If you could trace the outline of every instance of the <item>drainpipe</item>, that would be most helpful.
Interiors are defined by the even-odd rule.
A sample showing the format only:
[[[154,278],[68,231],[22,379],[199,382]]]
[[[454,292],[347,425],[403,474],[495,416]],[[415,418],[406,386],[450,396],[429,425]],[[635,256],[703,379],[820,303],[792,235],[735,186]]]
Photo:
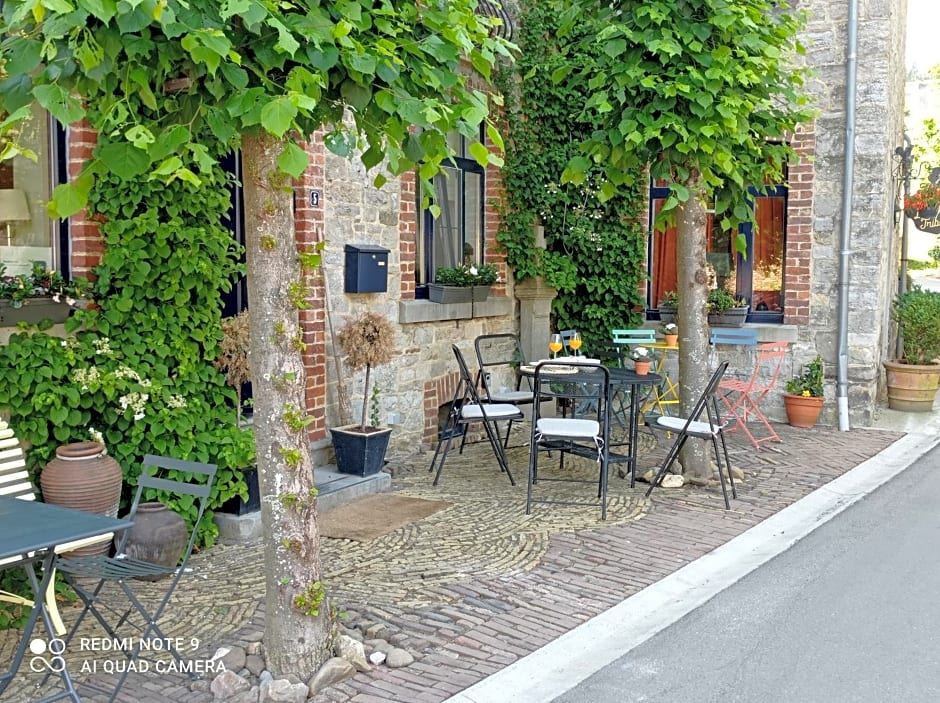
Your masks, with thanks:
[[[838,337],[837,360],[837,399],[840,431],[849,431],[848,392],[848,323],[850,270],[849,265],[851,235],[852,196],[853,192],[856,114],[858,24],[858,0],[850,0],[848,10],[846,72],[846,122],[844,146],[844,173],[842,189],[842,219],[840,237],[838,283]]]
[[[904,147],[899,147],[894,151],[901,161],[902,193],[901,224],[901,259],[898,284],[898,294],[903,295],[907,290],[908,253],[909,241],[909,220],[903,208],[910,194],[912,163],[912,144],[910,138],[904,133]],[[899,360],[903,355],[903,338],[898,334],[896,344],[895,355]]]

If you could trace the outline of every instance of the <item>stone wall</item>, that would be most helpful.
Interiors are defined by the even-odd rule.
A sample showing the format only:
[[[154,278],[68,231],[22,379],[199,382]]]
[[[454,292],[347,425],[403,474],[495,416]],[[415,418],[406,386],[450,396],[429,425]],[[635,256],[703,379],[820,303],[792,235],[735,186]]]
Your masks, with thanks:
[[[477,335],[513,331],[515,315],[506,284],[495,286],[490,301],[465,310],[414,299],[419,206],[413,176],[390,180],[380,191],[370,186],[371,177],[359,163],[326,154],[322,184],[324,257],[325,307],[330,310],[325,331],[326,369],[326,427],[335,426],[349,420],[341,415],[340,391],[347,395],[354,420],[358,420],[364,392],[364,372],[351,374],[336,360],[330,337],[330,323],[337,334],[344,324],[363,310],[377,311],[399,325],[394,362],[374,370],[373,377],[380,390],[380,423],[393,425],[389,455],[410,453],[437,440],[438,407],[449,402],[456,383],[456,363],[450,344],[458,343],[473,371],[477,367],[472,342]],[[345,244],[374,244],[389,249],[388,293],[350,294],[344,292]],[[506,278],[502,258],[495,253],[496,216],[490,204],[497,181],[494,173],[487,171],[486,260],[497,263]]]
[[[859,0],[859,19],[854,181],[849,260],[849,409],[852,426],[871,424],[883,378],[880,363],[891,347],[890,306],[897,289],[896,183],[894,149],[903,142],[904,39],[906,3],[902,0]],[[844,216],[841,207],[846,119],[847,3],[830,0],[806,0],[798,4],[809,13],[805,40],[808,62],[817,72],[809,85],[820,112],[815,126],[816,142],[811,275],[810,322],[801,326],[795,355],[802,360],[811,359],[817,349],[826,361],[828,379],[827,398],[835,398],[834,378],[838,339],[838,306],[839,240]],[[836,403],[826,403],[822,422],[837,423]]]

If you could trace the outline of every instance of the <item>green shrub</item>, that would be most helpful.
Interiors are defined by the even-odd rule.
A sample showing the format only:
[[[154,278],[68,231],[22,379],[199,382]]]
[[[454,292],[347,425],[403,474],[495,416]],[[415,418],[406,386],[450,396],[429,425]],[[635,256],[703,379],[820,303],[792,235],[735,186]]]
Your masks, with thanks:
[[[746,303],[739,301],[729,292],[721,288],[717,288],[710,291],[707,298],[707,310],[709,314],[721,314],[732,308],[744,305]]]
[[[824,397],[823,372],[823,363],[821,356],[817,355],[815,359],[806,366],[804,371],[799,375],[788,380],[786,384],[786,391],[789,393],[803,396],[816,397]]]
[[[893,314],[898,326],[898,332],[902,340],[903,359],[912,364],[923,365],[931,363],[940,356],[940,292],[931,291],[915,286],[912,289],[898,296],[893,307]]]

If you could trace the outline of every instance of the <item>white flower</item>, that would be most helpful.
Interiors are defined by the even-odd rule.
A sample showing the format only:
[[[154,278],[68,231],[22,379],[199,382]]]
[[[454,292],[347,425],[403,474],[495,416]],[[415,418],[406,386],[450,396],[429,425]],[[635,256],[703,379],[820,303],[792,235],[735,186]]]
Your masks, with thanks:
[[[469,274],[475,277],[478,275],[478,269],[474,266],[469,266]]]
[[[94,428],[89,428],[88,432],[90,437],[91,437],[92,441],[104,444],[104,438],[102,433]]]
[[[669,334],[674,334],[677,330],[677,325],[673,323],[668,323],[663,326],[664,333]]]
[[[650,359],[650,350],[646,348],[641,346],[636,346],[632,351],[631,355],[633,359],[638,361]]]

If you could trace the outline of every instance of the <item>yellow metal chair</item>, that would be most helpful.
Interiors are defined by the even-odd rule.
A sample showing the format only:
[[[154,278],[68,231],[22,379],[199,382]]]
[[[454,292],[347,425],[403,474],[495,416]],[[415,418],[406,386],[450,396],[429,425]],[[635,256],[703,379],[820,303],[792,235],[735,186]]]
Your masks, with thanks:
[[[641,407],[641,411],[645,414],[654,412],[659,415],[669,415],[669,407],[677,405],[681,402],[679,394],[679,383],[668,375],[666,365],[668,351],[678,351],[678,346],[671,346],[663,342],[654,342],[648,346],[660,352],[654,371],[662,377],[662,382],[652,388],[651,392]]]

